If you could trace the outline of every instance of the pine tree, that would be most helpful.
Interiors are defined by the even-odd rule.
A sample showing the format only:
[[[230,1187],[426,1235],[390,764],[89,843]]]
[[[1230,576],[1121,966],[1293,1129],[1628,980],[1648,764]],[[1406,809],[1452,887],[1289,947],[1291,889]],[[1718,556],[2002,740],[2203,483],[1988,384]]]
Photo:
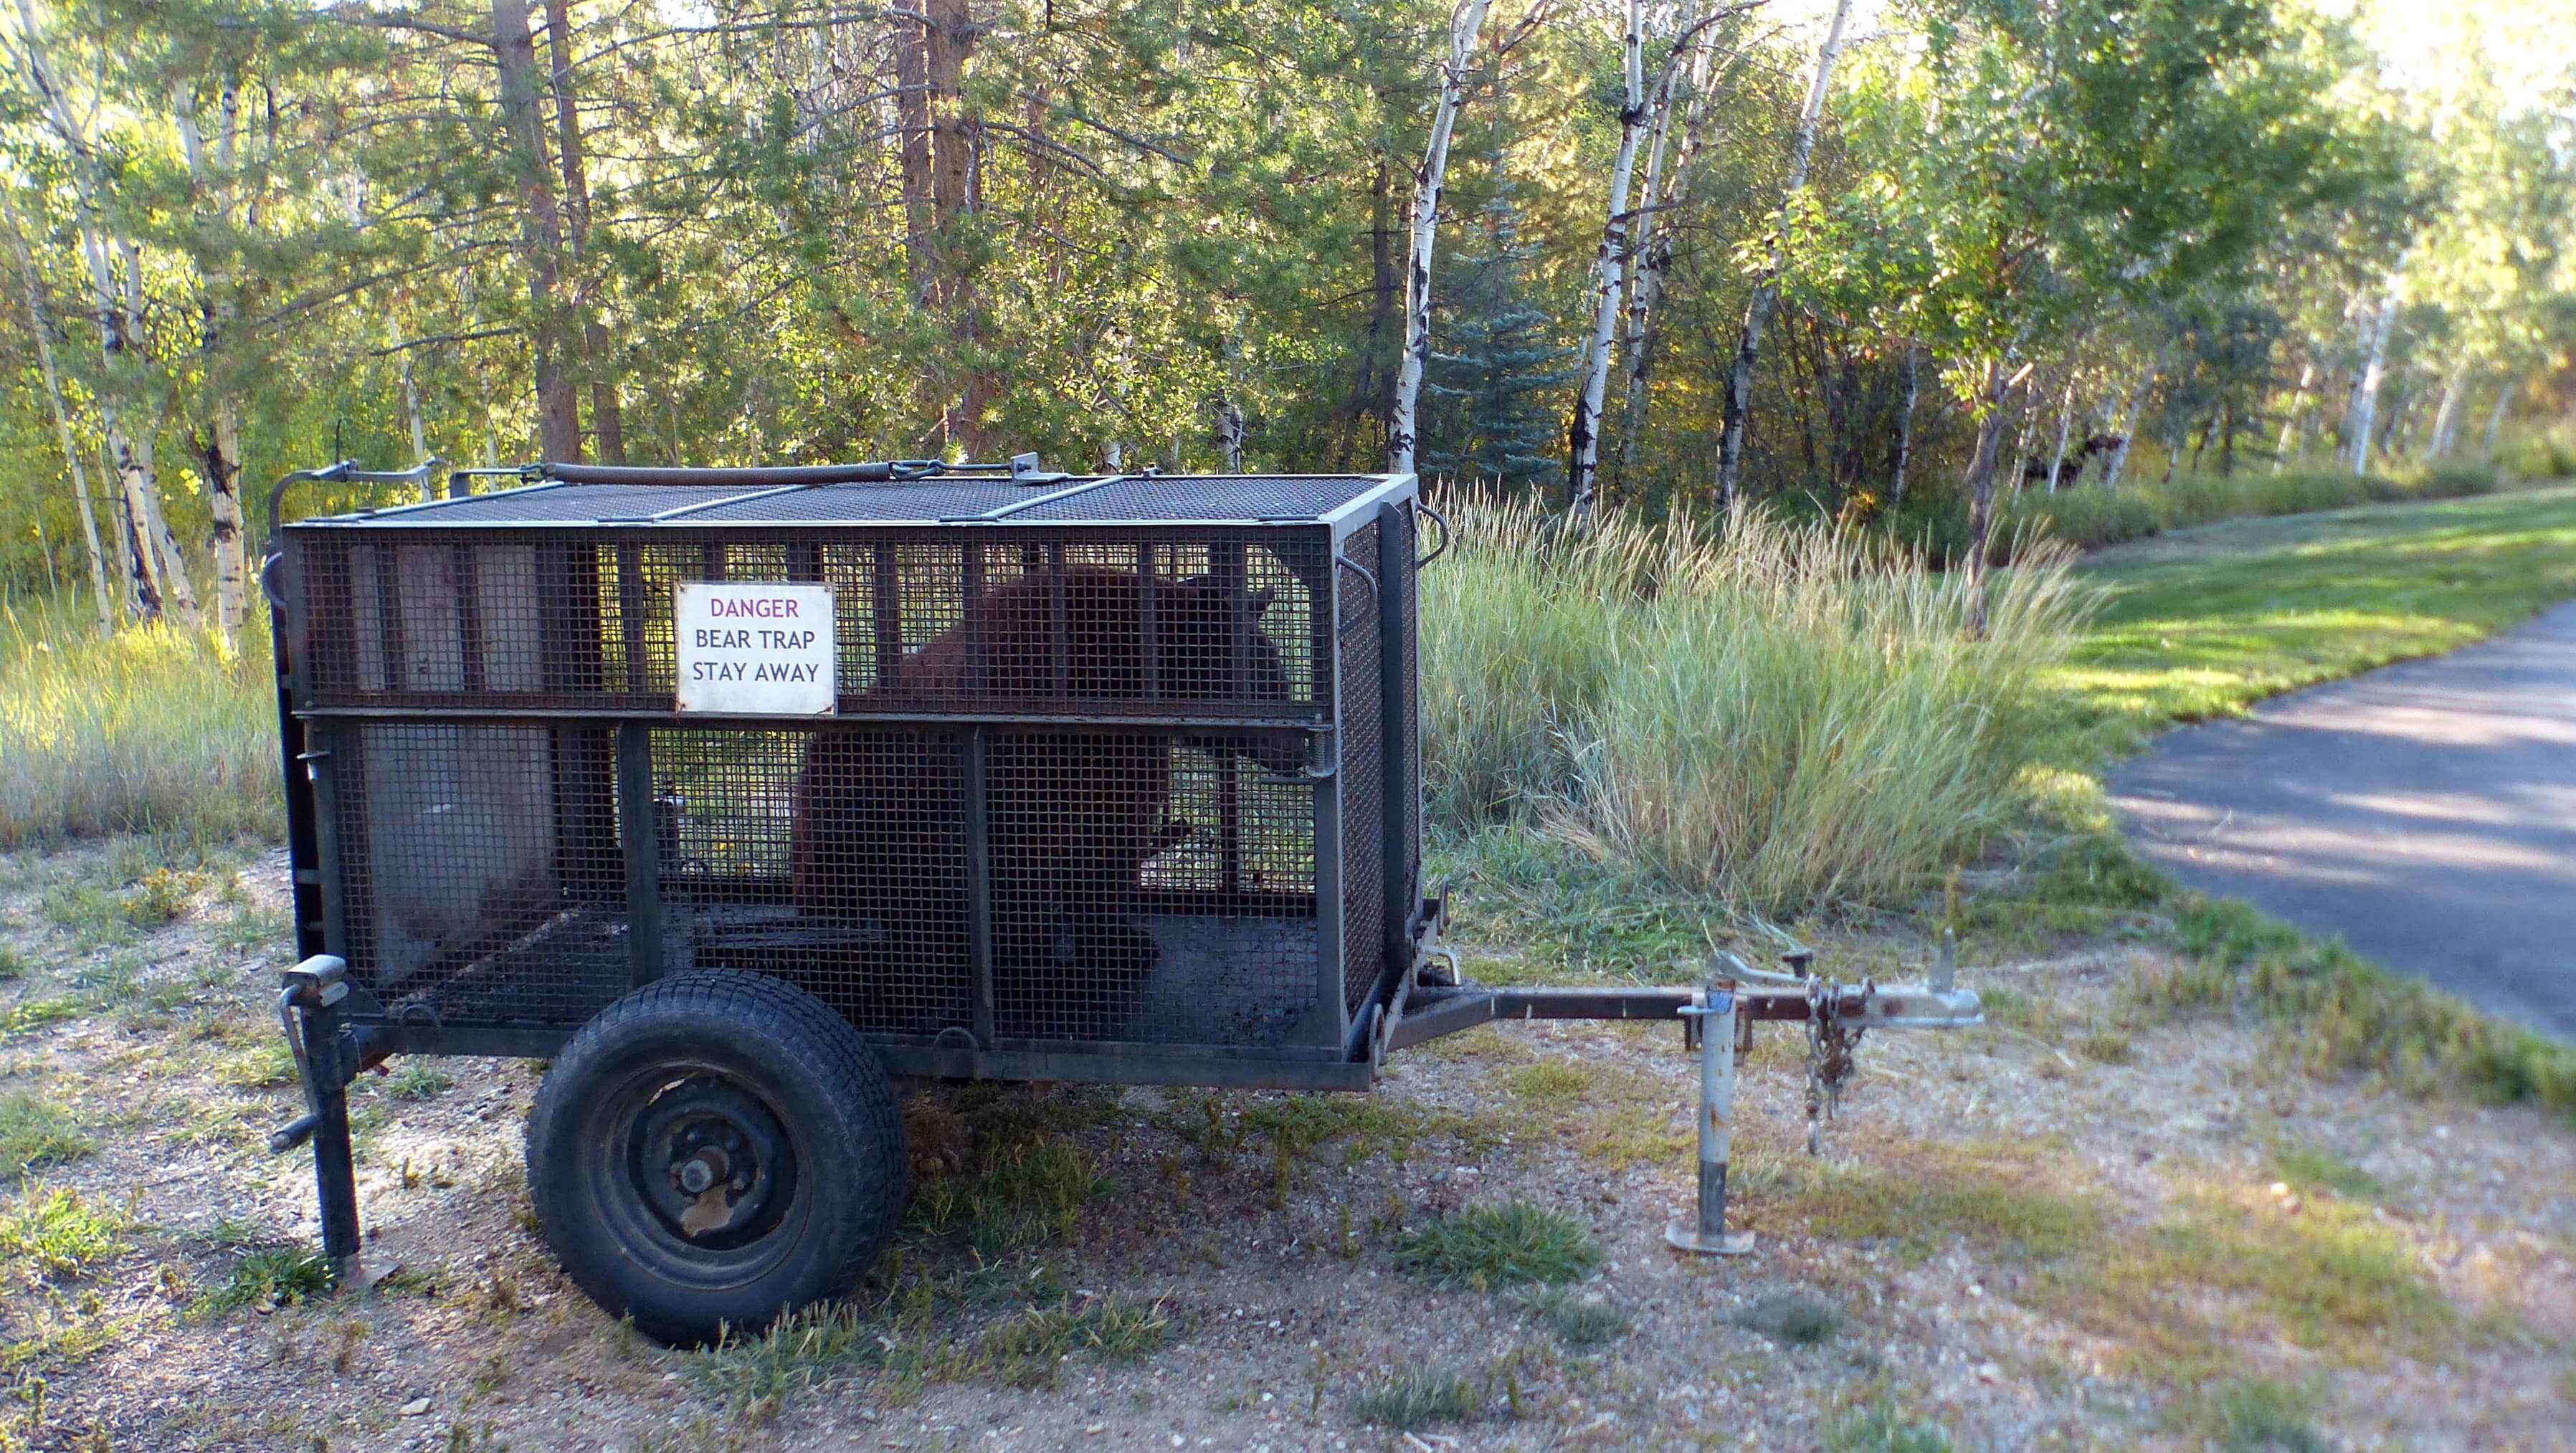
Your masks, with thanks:
[[[1434,346],[1425,376],[1420,470],[1424,474],[1543,491],[1562,483],[1557,392],[1575,379],[1574,348],[1552,339],[1550,317],[1526,298],[1525,271],[1536,249],[1518,236],[1522,213],[1506,180],[1479,211],[1472,246],[1453,253],[1445,269],[1451,273],[1434,291],[1443,301],[1435,322]]]

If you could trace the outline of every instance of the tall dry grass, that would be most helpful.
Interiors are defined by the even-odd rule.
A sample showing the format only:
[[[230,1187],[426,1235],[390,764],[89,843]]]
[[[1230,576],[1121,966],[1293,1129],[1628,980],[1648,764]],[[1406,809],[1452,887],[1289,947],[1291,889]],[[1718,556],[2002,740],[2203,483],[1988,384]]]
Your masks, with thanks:
[[[75,610],[0,606],[0,847],[108,831],[173,830],[201,836],[280,832],[276,714],[265,617],[255,620],[235,644],[213,630],[161,625],[128,629],[101,640]]]
[[[1967,637],[1965,572],[1941,573],[1853,531],[1747,515],[1720,539],[1611,518],[1586,539],[1566,539],[1529,506],[1469,500],[1454,511],[1458,543],[1451,560],[1423,573],[1423,689],[1427,777],[1435,821],[1460,827],[1516,818],[1534,821],[1618,864],[1767,915],[1835,903],[1894,901],[1920,888],[2022,809],[2016,783],[2061,707],[2044,674],[2066,651],[2089,606],[2059,546],[2043,546],[1992,582],[1987,635]]]

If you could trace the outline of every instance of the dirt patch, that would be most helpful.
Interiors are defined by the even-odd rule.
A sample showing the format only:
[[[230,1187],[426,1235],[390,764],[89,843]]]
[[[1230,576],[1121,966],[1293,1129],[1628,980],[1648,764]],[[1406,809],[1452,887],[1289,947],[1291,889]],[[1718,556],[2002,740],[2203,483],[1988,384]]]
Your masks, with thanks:
[[[33,1447],[383,1449],[1919,1447],[1930,1424],[1960,1447],[2559,1447],[2576,1442],[2576,1133],[2541,1116],[2301,1076],[2247,1026],[2143,1017],[2121,991],[2161,951],[2108,943],[2033,962],[1961,970],[1996,1008],[1982,1030],[1873,1038],[1821,1159],[1805,1157],[1801,1042],[1767,1027],[1744,1069],[1737,1182],[1760,1252],[1743,1262],[1678,1258],[1659,1233],[1689,1199],[1692,1069],[1675,1032],[1633,1025],[1491,1026],[1402,1055],[1370,1097],[971,1087],[926,1091],[910,1111],[916,1191],[906,1233],[848,1311],[716,1355],[660,1350],[609,1322],[556,1272],[528,1216],[519,1149],[535,1068],[473,1059],[401,1064],[354,1092],[370,1259],[402,1270],[372,1293],[298,1297],[297,1265],[315,1235],[308,1161],[260,1146],[296,1104],[273,1047],[283,862],[201,861],[155,883],[130,852],[11,858],[0,881],[0,940],[19,974],[0,988],[0,1092],[61,1111],[71,1126],[0,1199],[10,1435]],[[1517,1202],[1592,1234],[1598,1269],[1560,1289],[1441,1287],[1398,1270],[1398,1247],[1450,1213]],[[36,1213],[67,1204],[103,1237],[71,1266],[37,1255],[81,1229]],[[1917,952],[1885,938],[1835,954]]]

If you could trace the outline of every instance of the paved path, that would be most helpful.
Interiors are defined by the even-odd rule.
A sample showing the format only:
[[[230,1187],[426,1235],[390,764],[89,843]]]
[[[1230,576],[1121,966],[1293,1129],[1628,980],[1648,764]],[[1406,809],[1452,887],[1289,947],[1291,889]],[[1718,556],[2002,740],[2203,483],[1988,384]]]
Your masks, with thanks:
[[[2340,935],[2355,951],[2459,993],[2479,1006],[2576,1044],[2576,603],[2564,604],[2508,635],[2449,654],[2272,699],[2242,718],[2174,731],[2111,774],[2109,790],[2139,848],[2190,886],[2247,899],[2268,913],[2320,935]]]

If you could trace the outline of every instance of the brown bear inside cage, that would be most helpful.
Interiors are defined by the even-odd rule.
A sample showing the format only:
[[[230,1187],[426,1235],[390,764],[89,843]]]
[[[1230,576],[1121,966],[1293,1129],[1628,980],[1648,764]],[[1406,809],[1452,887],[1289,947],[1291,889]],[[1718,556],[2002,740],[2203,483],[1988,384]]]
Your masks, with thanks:
[[[1134,923],[1145,865],[1206,830],[1172,815],[1172,751],[1179,745],[1209,753],[1229,772],[1236,757],[1281,774],[1305,769],[1304,744],[1285,735],[1208,740],[1127,729],[995,731],[988,740],[986,774],[996,1034],[1018,1038],[1119,1038],[1158,961],[1156,942]],[[1143,701],[1292,701],[1292,685],[1277,645],[1260,626],[1274,592],[1247,590],[1213,575],[1169,580],[1093,565],[1022,574],[986,592],[959,623],[906,657],[866,698],[925,709],[970,700],[1090,705]],[[924,790],[925,779],[958,769],[928,762],[919,729],[857,727],[817,733],[799,775],[790,857],[794,900],[807,915],[880,924],[886,960],[901,966],[965,965],[967,952],[963,822],[948,792]]]

